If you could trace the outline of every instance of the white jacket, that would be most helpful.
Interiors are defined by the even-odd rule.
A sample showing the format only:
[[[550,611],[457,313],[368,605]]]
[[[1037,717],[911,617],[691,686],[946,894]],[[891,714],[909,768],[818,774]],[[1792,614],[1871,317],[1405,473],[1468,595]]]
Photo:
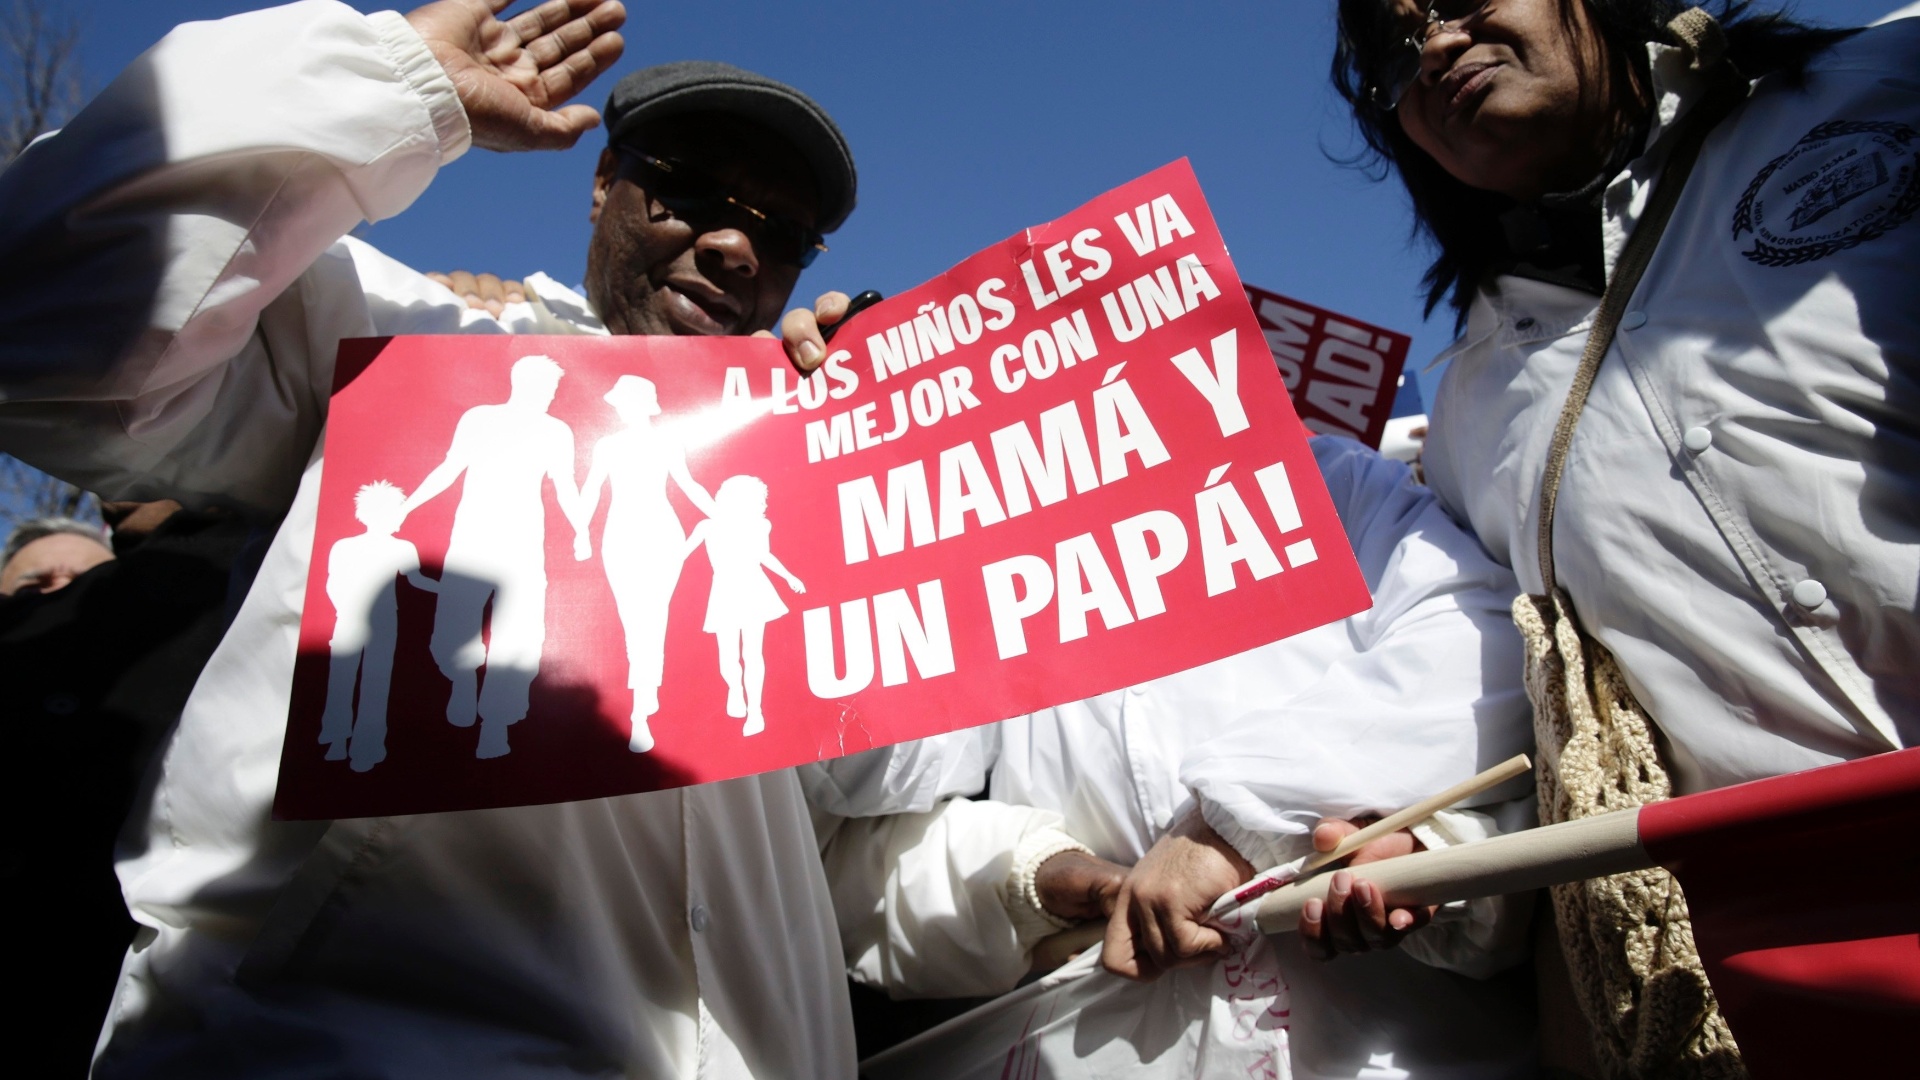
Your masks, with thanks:
[[[1770,77],[1710,136],[1599,375],[1573,441],[1557,509],[1555,567],[1584,627],[1612,651],[1668,741],[1679,791],[1692,792],[1914,745],[1920,731],[1920,304],[1920,94],[1920,19],[1863,31],[1814,61],[1804,90]],[[1538,492],[1548,446],[1598,302],[1591,295],[1509,276],[1476,299],[1437,396],[1424,462],[1435,491],[1532,593],[1542,588],[1537,554]],[[1644,155],[1607,189],[1603,214],[1609,268],[1618,256],[1661,169],[1673,123],[1700,95],[1676,50],[1652,48],[1659,124]]]
[[[536,276],[536,298],[498,322],[363,244],[340,237],[359,222],[402,212],[469,142],[453,86],[402,17],[313,1],[178,29],[116,79],[67,129],[34,145],[0,176],[0,264],[35,271],[14,279],[0,326],[0,447],[109,497],[217,501],[285,519],[229,632],[205,668],[154,776],[149,816],[130,825],[119,873],[138,929],[95,1063],[97,1076],[852,1077],[853,1040],[834,920],[801,793],[790,771],[656,794],[530,808],[311,824],[270,822],[321,470],[318,446],[340,337],[414,333],[604,333],[579,298]]]
[[[1002,723],[800,768],[811,802],[843,818],[914,812],[864,821],[826,819],[824,851],[853,975],[902,997],[994,995],[1014,988],[1044,927],[1023,926],[1007,903],[1017,851],[1056,826],[1114,862],[1135,863],[1191,805],[1259,869],[1306,855],[1318,817],[1392,812],[1531,746],[1517,635],[1507,613],[1517,587],[1400,464],[1339,437],[1310,442],[1375,601],[1372,609],[1349,619],[1167,678]],[[1096,973],[1063,984],[1043,1005],[1059,1010],[1027,1031],[1028,1001],[986,1011],[874,1076],[996,1077],[1011,1046],[1029,1032],[1034,1076],[1090,1077],[1137,1069],[1151,1077],[1207,1075],[1267,1063],[1296,1077],[1521,1077],[1533,1073],[1530,971],[1492,978],[1524,957],[1529,897],[1457,905],[1394,952],[1315,963],[1289,934],[1215,967],[1177,971],[1146,987]],[[1531,782],[1517,779],[1418,830],[1431,848],[1532,825]],[[993,802],[938,801],[987,789]],[[1262,991],[1246,991],[1246,974],[1269,980]]]

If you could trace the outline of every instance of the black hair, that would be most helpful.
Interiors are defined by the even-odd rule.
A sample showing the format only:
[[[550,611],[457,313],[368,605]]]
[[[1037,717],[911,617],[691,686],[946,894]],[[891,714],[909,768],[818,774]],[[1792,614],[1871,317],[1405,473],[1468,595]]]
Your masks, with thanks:
[[[1331,68],[1333,87],[1349,105],[1365,148],[1346,163],[1373,169],[1381,180],[1388,170],[1397,171],[1409,195],[1415,216],[1414,233],[1429,240],[1437,251],[1424,276],[1425,310],[1429,316],[1444,301],[1454,309],[1457,323],[1463,324],[1469,304],[1496,264],[1508,255],[1500,217],[1515,204],[1508,196],[1471,187],[1451,175],[1406,136],[1394,113],[1373,102],[1367,73],[1380,70],[1386,45],[1404,36],[1388,0],[1338,0],[1338,41]],[[1784,12],[1751,13],[1743,0],[1703,2],[1722,24],[1731,62],[1749,79],[1781,74],[1793,85],[1802,85],[1810,60],[1857,30],[1820,28],[1796,21]],[[1612,87],[1648,86],[1646,42],[1677,44],[1665,26],[1685,6],[1672,0],[1558,0],[1563,25],[1573,27],[1573,4],[1582,3],[1604,46]]]

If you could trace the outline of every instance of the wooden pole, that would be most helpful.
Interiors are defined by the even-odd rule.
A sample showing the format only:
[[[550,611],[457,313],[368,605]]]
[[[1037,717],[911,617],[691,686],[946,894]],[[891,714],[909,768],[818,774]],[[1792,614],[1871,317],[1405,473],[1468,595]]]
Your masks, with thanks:
[[[1640,844],[1637,825],[1638,808],[1508,834],[1454,847],[1425,851],[1366,864],[1349,870],[1356,878],[1376,883],[1390,907],[1416,907],[1530,891],[1544,887],[1645,868],[1655,863]],[[1287,885],[1255,901],[1255,921],[1261,931],[1270,934],[1296,931],[1305,901],[1326,896],[1326,876]]]

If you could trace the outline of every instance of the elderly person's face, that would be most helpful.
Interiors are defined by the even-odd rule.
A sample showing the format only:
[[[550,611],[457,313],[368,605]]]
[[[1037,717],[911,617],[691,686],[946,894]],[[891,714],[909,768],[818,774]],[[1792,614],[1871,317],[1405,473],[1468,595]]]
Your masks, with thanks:
[[[99,565],[114,559],[113,551],[100,541],[70,533],[55,533],[25,544],[0,570],[0,596],[37,593],[50,593],[66,587],[74,578]]]
[[[592,216],[596,229],[589,249],[586,288],[600,318],[614,334],[741,335],[774,327],[800,274],[789,229],[780,237],[752,209],[810,231],[816,225],[818,198],[810,171],[799,151],[771,131],[744,119],[718,113],[665,118],[625,141],[658,161],[693,167],[749,211],[733,203],[683,219],[646,188],[663,179],[656,165],[613,149],[603,152],[595,177]]]
[[[1421,50],[1419,75],[1397,107],[1398,119],[1408,137],[1454,177],[1471,186],[1523,199],[1580,187],[1596,175],[1625,127],[1613,99],[1605,51],[1581,0],[1441,0],[1432,7],[1443,20]],[[1429,5],[1425,0],[1390,0],[1402,33],[1423,38]]]

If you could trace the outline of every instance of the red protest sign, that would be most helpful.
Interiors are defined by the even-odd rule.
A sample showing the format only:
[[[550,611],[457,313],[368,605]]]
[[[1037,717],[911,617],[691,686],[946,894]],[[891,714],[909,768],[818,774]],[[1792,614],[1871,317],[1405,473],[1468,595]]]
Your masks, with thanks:
[[[1005,718],[1180,671],[1364,609],[1367,592],[1199,188],[1184,160],[1110,192],[1067,216],[988,249],[927,284],[866,311],[843,330],[821,371],[799,380],[774,341],[749,339],[544,337],[397,338],[342,345],[276,812],[291,819],[408,813],[579,799],[733,778]]]
[[[1294,406],[1305,426],[1316,433],[1346,435],[1377,449],[1381,443],[1410,346],[1410,337],[1247,284],[1243,286]]]

